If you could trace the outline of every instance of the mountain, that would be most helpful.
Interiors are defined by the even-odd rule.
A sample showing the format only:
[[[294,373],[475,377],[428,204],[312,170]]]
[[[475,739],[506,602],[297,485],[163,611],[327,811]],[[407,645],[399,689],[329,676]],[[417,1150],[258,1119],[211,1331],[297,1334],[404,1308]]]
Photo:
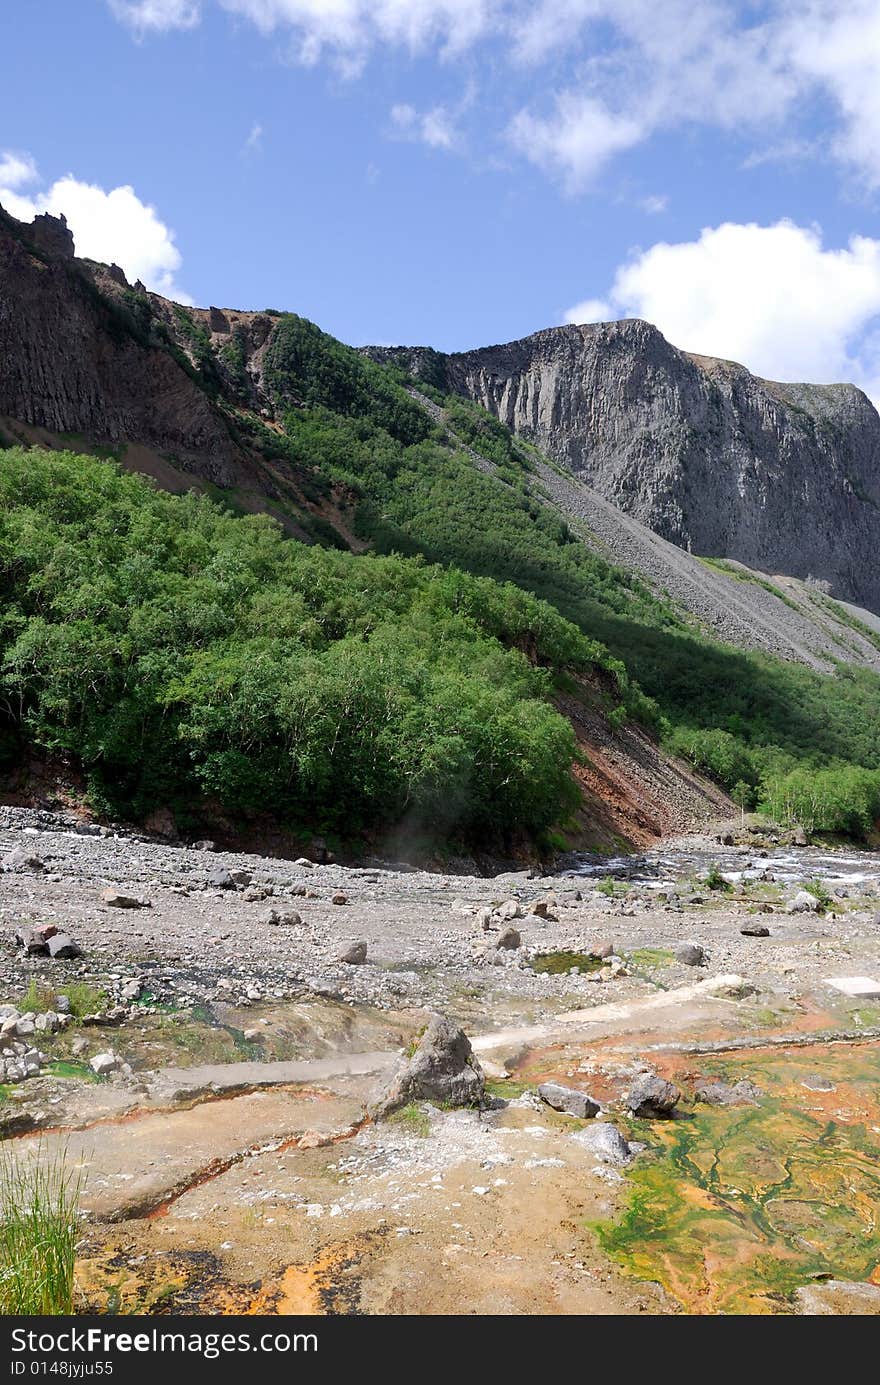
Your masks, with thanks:
[[[64,221],[38,216],[29,227],[0,212],[0,751],[11,793],[26,797],[35,750],[108,812],[144,819],[164,810],[216,837],[252,830],[262,811],[295,829],[397,844],[432,829],[484,849],[537,840],[610,848],[643,843],[731,810],[730,799],[864,836],[880,808],[880,623],[870,612],[832,598],[820,583],[750,567],[716,552],[700,558],[664,538],[470,398],[448,359],[429,352],[362,353],[291,312],[188,307],[129,284],[120,269],[77,258]],[[622,448],[632,402],[613,395],[594,403],[610,429],[617,408]],[[163,496],[124,471],[142,473],[180,498]]]
[[[880,611],[880,417],[868,398],[853,385],[784,384],[760,379],[739,365],[677,350],[648,322],[627,320],[602,324],[553,328],[505,345],[446,355],[427,350],[369,348],[372,358],[397,365],[445,392],[456,392],[473,399],[619,508],[674,544],[698,555],[732,559],[757,570],[822,581],[834,596]]]

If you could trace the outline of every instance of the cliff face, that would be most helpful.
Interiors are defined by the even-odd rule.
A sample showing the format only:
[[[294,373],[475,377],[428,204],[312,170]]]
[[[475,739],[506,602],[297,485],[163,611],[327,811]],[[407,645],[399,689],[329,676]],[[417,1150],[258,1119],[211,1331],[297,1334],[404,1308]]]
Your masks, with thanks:
[[[128,292],[137,310],[139,295],[127,287],[120,271],[74,259],[72,239],[61,221],[40,216],[28,227],[0,213],[0,414],[55,433],[80,435],[112,445],[137,442],[172,455],[181,466],[221,485],[232,484],[244,460],[225,423],[179,359],[159,342],[153,343],[125,303]]]
[[[533,441],[613,503],[677,545],[702,555],[734,558],[755,569],[826,581],[835,595],[880,611],[880,416],[863,393],[851,385],[780,384],[762,380],[735,363],[687,354],[670,345],[656,328],[637,319],[613,323],[550,329],[511,344],[444,356],[424,349],[372,350],[376,359],[393,359],[422,378],[473,398],[522,436]]]

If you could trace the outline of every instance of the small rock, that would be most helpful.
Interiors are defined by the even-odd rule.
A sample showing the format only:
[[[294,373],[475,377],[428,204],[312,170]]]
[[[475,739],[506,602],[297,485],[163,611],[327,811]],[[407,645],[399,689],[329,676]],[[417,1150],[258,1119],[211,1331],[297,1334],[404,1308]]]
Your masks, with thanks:
[[[209,874],[207,882],[209,887],[217,889],[235,889],[235,881],[231,873],[227,869],[220,867]]]
[[[139,978],[130,978],[122,983],[120,994],[122,1000],[128,1002],[134,1002],[140,999],[144,990],[144,982]]]
[[[37,1032],[43,1033],[54,1034],[60,1030],[65,1024],[67,1017],[51,1012],[46,1012],[36,1016],[34,1023],[34,1027]]]
[[[600,960],[608,958],[614,955],[614,946],[609,940],[600,940],[591,945],[589,949],[589,955]]]
[[[293,864],[299,868],[310,870],[314,869],[315,863],[308,858],[300,857],[295,860]]]
[[[696,1102],[716,1106],[731,1106],[756,1105],[761,1092],[749,1079],[743,1079],[732,1085],[720,1080],[697,1085],[694,1090],[694,1098]]]
[[[191,843],[191,849],[200,851],[211,852],[215,851],[215,844],[213,840],[205,839],[201,839]]]
[[[538,1094],[543,1101],[554,1109],[581,1119],[591,1119],[600,1112],[600,1105],[586,1093],[550,1082],[540,1084],[537,1089]]]
[[[524,916],[524,911],[518,900],[508,900],[499,907],[497,911],[498,917],[504,921],[510,921]]]
[[[686,966],[703,966],[706,962],[706,956],[702,947],[693,943],[684,943],[675,948],[675,959]]]
[[[818,912],[819,908],[819,901],[814,895],[807,891],[800,891],[787,903],[786,910],[788,913],[811,912]]]
[[[69,998],[66,994],[58,994],[55,998],[55,1007],[57,1012],[63,1015],[70,1015],[71,1009],[71,1004]]]
[[[367,962],[367,944],[365,940],[360,940],[353,943],[338,956],[338,961],[350,965],[361,965]]]
[[[90,1061],[90,1065],[93,1071],[99,1076],[108,1075],[119,1070],[121,1065],[120,1060],[117,1055],[110,1051],[104,1051],[94,1056]]]
[[[48,947],[50,956],[56,959],[74,959],[83,955],[82,950],[69,934],[58,932],[48,939]]]
[[[114,887],[109,887],[102,890],[101,895],[102,902],[109,907],[124,909],[138,909],[150,907],[147,902],[121,892]]]
[[[256,885],[251,885],[244,889],[242,897],[246,902],[260,902],[268,898],[269,892],[266,888]]]
[[[237,869],[230,872],[231,877],[235,885],[243,889],[251,885],[252,881],[252,872],[242,869]]]
[[[558,921],[558,916],[554,911],[554,906],[555,902],[548,899],[540,899],[532,904],[531,909],[531,913],[540,918],[550,921]]]
[[[621,1132],[612,1123],[603,1121],[586,1127],[569,1136],[590,1151],[599,1162],[615,1167],[622,1167],[632,1160],[633,1151]]]
[[[626,1098],[626,1104],[635,1116],[647,1118],[667,1117],[671,1114],[681,1097],[680,1090],[672,1083],[654,1074],[642,1074],[634,1082]]]
[[[512,927],[506,927],[499,935],[495,941],[495,946],[497,949],[512,950],[518,949],[521,945],[521,936],[518,930]]]
[[[341,891],[336,891],[331,897],[331,903],[335,905],[346,905],[348,902],[348,898],[347,894]]]
[[[302,919],[300,914],[295,911],[283,911],[273,908],[265,913],[262,917],[262,922],[270,926],[298,926],[302,924]]]
[[[765,925],[755,921],[747,921],[741,925],[739,930],[741,935],[751,937],[766,937],[770,936],[770,929]]]

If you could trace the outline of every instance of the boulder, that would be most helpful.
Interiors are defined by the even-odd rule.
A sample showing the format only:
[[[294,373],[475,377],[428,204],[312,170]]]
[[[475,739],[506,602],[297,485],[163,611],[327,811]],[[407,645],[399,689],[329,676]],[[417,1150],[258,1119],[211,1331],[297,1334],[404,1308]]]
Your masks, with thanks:
[[[23,947],[27,955],[49,955],[49,939],[57,934],[59,930],[53,923],[37,924],[32,927],[20,927],[16,932],[16,941],[19,946]]]
[[[699,1084],[694,1088],[694,1098],[696,1102],[716,1106],[731,1106],[756,1105],[761,1092],[749,1079],[742,1079],[733,1085],[720,1080]]]
[[[600,960],[606,959],[614,955],[615,950],[612,942],[608,940],[599,940],[590,946],[589,951],[589,955]]]
[[[34,1027],[37,1032],[50,1034],[55,1034],[69,1022],[68,1016],[49,1011],[37,1015],[34,1021]]]
[[[537,1090],[539,1097],[552,1108],[580,1119],[591,1119],[599,1113],[600,1105],[586,1093],[553,1082],[539,1084]]]
[[[706,962],[706,956],[702,947],[693,943],[683,943],[676,947],[674,955],[677,961],[688,966],[703,966]]]
[[[496,911],[499,918],[504,921],[511,921],[517,918],[523,917],[525,912],[518,900],[511,899],[503,903]]]
[[[813,912],[818,912],[820,907],[818,899],[810,892],[803,890],[797,893],[788,903],[786,907],[788,913]]]
[[[495,947],[498,949],[513,950],[518,949],[521,945],[521,936],[518,930],[512,927],[507,927],[502,930],[495,941]]]
[[[425,1100],[453,1107],[481,1107],[485,1099],[484,1074],[463,1030],[447,1017],[433,1013],[411,1056],[404,1060],[383,1091],[370,1108],[370,1114],[374,1120],[380,1120],[412,1101]]]
[[[223,867],[220,867],[210,873],[207,880],[208,886],[212,888],[230,890],[235,889],[235,881],[231,873]]]
[[[586,1127],[574,1133],[570,1138],[587,1149],[601,1163],[616,1167],[620,1167],[629,1163],[633,1156],[633,1151],[621,1132],[612,1123],[603,1121]]]
[[[83,955],[82,950],[69,934],[58,932],[48,939],[48,945],[49,953],[51,957],[59,960],[74,959]]]
[[[358,940],[345,949],[338,957],[338,961],[351,965],[361,965],[367,962],[367,942],[363,940]]]
[[[117,1055],[110,1051],[104,1051],[94,1056],[90,1061],[90,1066],[95,1073],[100,1076],[108,1075],[119,1070],[121,1065],[120,1060]]]
[[[243,889],[249,886],[252,882],[252,873],[244,869],[237,869],[230,872],[232,879],[236,886]]]
[[[20,846],[14,848],[3,858],[2,865],[6,871],[40,872],[45,868],[43,860]]]
[[[540,918],[550,921],[558,921],[558,915],[554,912],[555,908],[555,901],[548,899],[540,899],[532,904],[531,909],[531,913]]]
[[[626,1104],[635,1116],[646,1118],[670,1117],[681,1097],[681,1092],[674,1084],[654,1074],[647,1073],[639,1076],[633,1084],[626,1098]]]

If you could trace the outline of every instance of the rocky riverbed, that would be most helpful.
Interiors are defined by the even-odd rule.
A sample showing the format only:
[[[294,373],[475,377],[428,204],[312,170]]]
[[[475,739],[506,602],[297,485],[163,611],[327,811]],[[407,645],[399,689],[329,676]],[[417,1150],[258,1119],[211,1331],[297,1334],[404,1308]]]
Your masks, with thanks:
[[[0,1128],[20,1158],[41,1157],[53,1142],[83,1169],[86,1222],[78,1278],[83,1309],[110,1310],[511,1313],[876,1311],[880,1241],[870,1208],[879,1208],[876,1033],[880,1031],[880,857],[796,847],[726,847],[693,837],[636,860],[570,863],[557,875],[516,873],[490,878],[270,859],[160,843],[25,809],[0,809],[0,1058]],[[482,1110],[456,1110],[417,1099],[375,1124],[366,1108],[425,1028],[427,1011],[442,1013],[469,1035],[488,1082]],[[793,1180],[789,1155],[810,1145],[812,1120],[826,1152],[821,1166],[799,1154],[800,1200],[772,1195],[773,1180],[711,1182],[726,1153],[752,1138]],[[737,1244],[733,1279],[694,1259],[689,1207]],[[638,1082],[654,1076],[677,1089],[671,1119],[628,1102]],[[707,1105],[701,1090],[754,1082],[745,1108]],[[858,1185],[860,1256],[837,1187]],[[548,1079],[579,1094],[570,1114],[537,1094]],[[650,1203],[655,1238],[627,1233]],[[821,1237],[804,1212],[825,1197]],[[619,1161],[608,1155],[611,1127],[630,1152]]]

